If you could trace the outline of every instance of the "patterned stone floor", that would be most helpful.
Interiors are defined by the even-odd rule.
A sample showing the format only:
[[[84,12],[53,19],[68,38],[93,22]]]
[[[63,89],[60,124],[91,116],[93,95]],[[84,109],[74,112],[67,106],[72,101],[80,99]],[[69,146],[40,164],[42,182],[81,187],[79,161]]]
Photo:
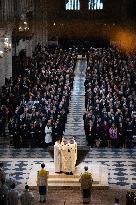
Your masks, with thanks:
[[[114,188],[129,189],[136,189],[136,149],[111,149],[105,148],[101,149],[95,148],[91,148],[89,152],[84,161],[86,164],[91,163],[98,163],[103,164],[108,166],[109,172],[109,177],[108,179],[110,187]],[[22,149],[16,150],[12,148],[0,148],[0,161],[3,161],[6,173],[8,174],[20,184],[24,184],[29,176],[31,170],[34,165],[38,163],[40,168],[40,164],[47,161],[52,163],[53,161],[48,152],[46,149],[39,148],[35,149]]]
[[[47,200],[46,204],[49,205],[82,205],[82,198],[81,191],[79,190],[74,190],[70,189],[64,190],[64,189],[62,190],[49,190],[47,196]],[[120,200],[120,205],[125,205],[126,203],[125,197],[126,193],[126,191],[124,190],[114,190],[108,189],[110,190],[92,190],[92,194],[91,201],[90,205],[114,205],[114,201],[115,197],[119,198]],[[40,203],[38,203],[38,197],[37,190],[33,190],[32,192],[33,192],[35,200],[35,205],[40,205]]]
[[[64,135],[66,139],[66,137],[69,137],[74,136],[75,139],[79,145],[84,145],[86,144],[84,128],[83,116],[85,109],[85,89],[84,85],[85,79],[85,72],[87,64],[87,62],[84,58],[84,60],[78,60],[76,65],[74,81],[73,85],[73,89],[71,95],[71,99],[69,108],[69,112],[66,127]]]

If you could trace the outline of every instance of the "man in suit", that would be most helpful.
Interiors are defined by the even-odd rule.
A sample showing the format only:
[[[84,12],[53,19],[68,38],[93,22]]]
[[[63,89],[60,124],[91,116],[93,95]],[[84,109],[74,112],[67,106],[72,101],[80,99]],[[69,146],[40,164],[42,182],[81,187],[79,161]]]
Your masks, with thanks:
[[[41,164],[41,171],[40,169],[37,173],[37,185],[39,188],[39,201],[40,203],[44,203],[46,200],[46,196],[48,185],[48,176],[49,172],[48,171],[43,168],[45,168],[45,164],[43,164],[45,163]]]

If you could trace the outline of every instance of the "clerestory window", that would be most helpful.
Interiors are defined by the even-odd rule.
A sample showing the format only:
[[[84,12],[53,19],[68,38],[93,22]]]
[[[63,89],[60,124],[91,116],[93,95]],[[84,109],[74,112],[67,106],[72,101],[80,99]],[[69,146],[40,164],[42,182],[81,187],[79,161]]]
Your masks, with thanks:
[[[88,9],[91,10],[102,10],[103,8],[103,0],[89,0],[88,5]]]
[[[80,10],[80,0],[68,0],[66,3],[66,10]]]
[[[91,10],[102,10],[103,8],[103,0],[88,0],[88,9]],[[66,10],[80,10],[80,0],[66,0]]]

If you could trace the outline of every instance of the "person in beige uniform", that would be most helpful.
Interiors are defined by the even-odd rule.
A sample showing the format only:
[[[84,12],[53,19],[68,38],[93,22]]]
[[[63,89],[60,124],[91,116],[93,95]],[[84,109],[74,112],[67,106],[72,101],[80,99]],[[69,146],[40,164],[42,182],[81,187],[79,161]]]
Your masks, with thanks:
[[[40,169],[37,173],[37,185],[39,188],[39,201],[40,203],[44,203],[46,200],[46,196],[48,185],[48,176],[49,172],[48,171],[43,168],[45,168],[45,164],[43,164],[45,163],[41,164],[41,171]]]
[[[86,166],[84,167],[85,171],[83,174],[81,174],[80,180],[79,180],[81,184],[81,188],[83,199],[83,203],[88,204],[90,203],[91,195],[92,183],[93,181],[91,173],[88,172],[88,167]]]

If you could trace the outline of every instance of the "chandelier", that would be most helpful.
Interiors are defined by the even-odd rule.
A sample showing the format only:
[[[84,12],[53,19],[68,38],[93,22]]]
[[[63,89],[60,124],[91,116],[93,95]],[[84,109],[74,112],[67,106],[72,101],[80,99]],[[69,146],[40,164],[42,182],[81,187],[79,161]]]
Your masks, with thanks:
[[[21,15],[21,19],[19,23],[19,30],[20,32],[29,31],[29,29],[30,29],[27,21],[26,16],[27,15],[23,14]]]
[[[4,50],[7,51],[11,50],[11,48],[12,46],[10,41],[8,37],[5,37],[4,40]]]

